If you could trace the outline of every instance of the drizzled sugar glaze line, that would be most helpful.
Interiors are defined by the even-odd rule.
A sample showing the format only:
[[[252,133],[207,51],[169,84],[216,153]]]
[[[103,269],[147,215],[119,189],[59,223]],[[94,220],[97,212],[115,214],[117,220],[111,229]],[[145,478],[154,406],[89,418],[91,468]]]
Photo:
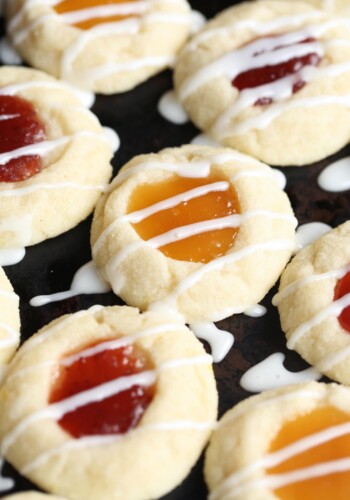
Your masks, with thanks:
[[[202,44],[205,45],[211,38],[219,36],[227,37],[237,33],[240,30],[250,30],[253,35],[261,36],[269,34],[275,31],[282,31],[289,28],[297,28],[304,24],[324,18],[324,15],[320,12],[307,12],[309,13],[298,14],[291,16],[282,16],[278,18],[263,22],[261,21],[255,21],[252,19],[233,22],[228,27],[210,28],[199,34],[184,47],[184,52],[189,52],[197,50]]]
[[[92,139],[92,138],[104,141],[109,142],[107,138],[102,134],[86,131],[82,131],[74,134],[60,137],[56,139],[48,140],[32,144],[18,148],[8,152],[0,153],[0,165],[3,165],[12,160],[27,155],[37,155],[43,157],[54,150],[69,143],[74,141],[75,139],[84,138]]]
[[[57,91],[67,91],[73,94],[80,101],[82,105],[87,107],[91,107],[94,101],[94,95],[90,92],[79,89],[66,82],[34,80],[33,81],[23,82],[4,86],[0,87],[0,95],[7,95],[11,96],[19,94],[28,90],[37,89],[35,88],[41,89]]]
[[[283,220],[288,221],[295,225],[297,224],[295,217],[287,214],[282,214],[265,210],[253,210],[240,214],[235,214],[219,218],[212,219],[175,228],[169,231],[148,240],[135,241],[127,245],[120,250],[113,256],[109,260],[106,265],[106,269],[112,269],[118,266],[132,253],[141,248],[148,247],[157,249],[168,244],[193,236],[215,230],[219,230],[227,228],[236,228],[249,219],[257,217],[268,217],[275,220]],[[97,252],[101,247],[103,241],[99,245]],[[116,227],[114,225],[110,231]],[[93,254],[96,255],[96,249]]]
[[[347,293],[337,300],[333,302],[317,313],[311,318],[303,323],[297,328],[292,332],[287,343],[287,347],[290,349],[294,349],[295,346],[298,341],[313,328],[321,323],[327,319],[331,317],[338,317],[346,307],[350,306],[350,293]]]
[[[305,286],[320,281],[334,279],[338,280],[344,277],[350,270],[350,264],[343,266],[336,269],[328,271],[323,273],[315,274],[298,279],[281,290],[273,297],[272,302],[274,306],[277,306],[289,296]]]
[[[202,356],[194,356],[190,358],[179,358],[166,361],[156,367],[152,370],[146,370],[133,375],[129,375],[117,378],[81,392],[55,403],[50,404],[45,408],[41,409],[20,421],[1,441],[0,449],[2,454],[5,454],[9,448],[13,445],[26,428],[34,423],[42,420],[51,419],[56,421],[61,419],[64,415],[77,409],[92,403],[101,401],[131,388],[135,385],[141,385],[147,387],[154,384],[158,376],[164,371],[186,366],[202,365],[211,364],[212,361],[211,356],[204,355]]]
[[[22,467],[19,471],[25,475],[44,464],[51,458],[61,454],[69,450],[75,450],[102,446],[116,443],[121,441],[125,438],[125,434],[117,435],[101,435],[82,437],[78,439],[67,441],[60,446],[52,448],[39,454],[36,458]],[[152,424],[144,424],[128,431],[127,436],[146,432],[151,432],[186,431],[207,432],[216,428],[216,423],[211,421],[175,420],[177,421],[159,422]]]
[[[134,334],[130,334],[116,339],[100,343],[92,347],[83,350],[75,354],[70,355],[58,360],[51,359],[33,366],[17,370],[13,374],[9,373],[6,378],[7,382],[11,380],[25,376],[34,371],[40,370],[52,366],[65,366],[67,367],[84,358],[90,357],[106,351],[128,346],[133,344],[141,339],[162,334],[172,331],[178,331],[185,330],[188,334],[188,331],[184,324],[170,323],[151,327]],[[58,334],[62,331],[53,327],[50,333],[51,329],[45,332],[45,340],[49,339],[56,334]],[[64,326],[67,326],[66,321]]]
[[[328,466],[331,462],[334,468],[328,469],[328,467],[322,470],[322,474],[313,475],[313,471],[318,470],[319,464],[283,474],[268,475],[262,479],[252,480],[250,476],[257,471],[274,467],[298,455],[323,444],[343,436],[350,434],[350,423],[346,423],[333,426],[300,439],[274,452],[268,454],[227,477],[218,487],[214,489],[209,497],[210,500],[215,500],[227,490],[235,488],[235,492],[240,491],[253,485],[257,487],[280,487],[297,481],[301,479],[310,479],[319,475],[325,475],[335,471],[341,471],[343,464],[342,459],[337,460],[327,463]],[[350,456],[346,462],[350,465]],[[346,471],[350,468],[348,464]]]

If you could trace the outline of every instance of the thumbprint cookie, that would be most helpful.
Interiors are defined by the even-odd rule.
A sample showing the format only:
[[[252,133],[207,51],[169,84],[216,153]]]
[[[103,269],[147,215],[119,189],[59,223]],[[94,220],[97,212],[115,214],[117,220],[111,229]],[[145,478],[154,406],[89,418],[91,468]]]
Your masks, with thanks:
[[[148,78],[173,64],[177,52],[185,42],[191,29],[191,12],[187,0],[44,0],[40,1],[26,0],[12,0],[6,3],[7,30],[12,42],[25,61],[34,67],[93,91],[108,94],[129,90]]]
[[[185,146],[180,148],[166,149],[156,154],[138,156],[125,165],[114,180],[109,191],[101,199],[96,209],[92,226],[92,253],[98,268],[117,294],[130,305],[145,309],[166,311],[182,318],[185,322],[216,321],[245,310],[260,301],[276,281],[290,257],[294,246],[296,220],[287,197],[278,184],[276,173],[270,167],[230,149],[195,146]]]
[[[306,500],[323,499],[345,500],[349,497],[350,483],[350,387],[312,382],[308,382],[265,392],[243,401],[225,414],[219,422],[206,452],[205,469],[205,477],[210,491],[209,500],[292,500],[299,499]]]
[[[273,303],[278,307],[282,328],[286,335],[288,348],[295,350],[308,362],[322,373],[339,382],[350,385],[350,370],[349,366],[350,356],[350,220],[334,229],[297,254],[285,270],[282,275],[278,294],[273,298]]]
[[[10,360],[18,346],[20,339],[20,327],[19,304],[19,298],[13,289],[3,269],[0,266],[0,349],[0,367]]]
[[[174,78],[178,96],[195,124],[223,145],[232,147],[273,165],[305,165],[321,159],[335,152],[350,141],[350,34],[346,17],[338,17],[300,2],[287,1],[262,0],[258,2],[245,2],[224,11],[206,25],[183,49],[177,61]]]
[[[32,245],[62,233],[75,226],[92,212],[101,193],[105,190],[112,172],[110,162],[113,152],[110,136],[101,126],[98,120],[85,106],[85,93],[77,92],[68,85],[58,81],[41,72],[25,68],[0,67],[0,248],[13,248]]]
[[[94,306],[90,309],[56,319],[25,342],[11,362],[0,391],[0,453],[21,473],[44,490],[74,500],[90,500],[103,499],[114,500],[158,498],[172,489],[184,479],[200,455],[214,427],[217,411],[217,392],[212,367],[212,358],[184,324],[169,320],[168,316],[155,312],[140,313],[137,309],[117,306],[111,307]]]

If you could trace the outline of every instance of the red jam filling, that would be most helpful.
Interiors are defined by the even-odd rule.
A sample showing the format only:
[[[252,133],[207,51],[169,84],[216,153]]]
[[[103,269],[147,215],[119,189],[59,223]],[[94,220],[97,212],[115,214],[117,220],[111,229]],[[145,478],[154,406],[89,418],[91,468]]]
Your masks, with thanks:
[[[250,69],[238,74],[232,82],[232,85],[240,91],[246,89],[253,88],[274,82],[291,75],[296,75],[296,80],[292,89],[293,94],[302,89],[306,82],[297,76],[301,69],[307,66],[317,66],[322,58],[316,53],[310,52],[312,53],[299,57],[295,57],[287,61],[272,65]],[[308,38],[291,45],[275,46],[270,52],[276,51],[278,49],[315,41],[313,38]],[[274,100],[270,97],[262,97],[254,104],[261,105],[270,104]],[[253,55],[253,58],[268,51],[266,50]]]
[[[338,300],[339,299],[350,292],[350,271],[344,277],[337,282],[335,289],[334,300]],[[350,306],[347,306],[338,317],[338,320],[340,324],[346,331],[350,333]]]
[[[19,97],[5,95],[0,97],[0,153],[10,152],[22,147],[41,142],[46,139],[45,128],[31,103]],[[0,166],[0,182],[17,182],[22,181],[36,174],[42,170],[43,164],[41,157],[37,155],[26,155],[11,160]]]
[[[61,365],[54,381],[49,400],[50,404],[58,402],[69,397],[118,378],[139,373],[154,368],[142,350],[132,345],[115,349],[103,351],[93,355],[80,358],[68,366]],[[154,386],[147,387],[136,385],[129,389],[118,393],[101,401],[87,404],[75,410],[65,414],[58,422],[63,429],[75,438],[92,435],[117,434],[122,434],[136,427],[143,414],[152,400],[154,393]],[[93,346],[98,344],[84,346],[84,350]]]

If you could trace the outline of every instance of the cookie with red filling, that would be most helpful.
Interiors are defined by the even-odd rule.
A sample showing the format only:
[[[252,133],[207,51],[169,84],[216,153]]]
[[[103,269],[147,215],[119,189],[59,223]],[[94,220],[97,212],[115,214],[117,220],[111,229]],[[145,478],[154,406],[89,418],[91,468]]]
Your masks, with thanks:
[[[295,350],[320,372],[341,383],[350,384],[350,372],[349,368],[350,350],[350,220],[331,231],[301,251],[288,265],[282,275],[278,294],[274,297],[274,304],[278,307],[282,328],[286,335],[288,347]]]
[[[46,491],[78,500],[112,499],[141,499],[158,498],[181,482],[199,457],[215,423],[217,408],[217,394],[210,355],[206,354],[202,345],[184,324],[171,321],[165,314],[153,313],[140,314],[138,310],[127,307],[95,307],[56,319],[24,343],[10,365],[0,392],[0,434],[2,455],[22,474]]]
[[[270,164],[279,165],[306,165],[321,159],[337,151],[350,141],[349,99],[350,87],[350,35],[343,16],[337,16],[302,2],[263,0],[257,2],[243,2],[220,13],[189,41],[180,54],[175,67],[174,79],[177,95],[195,124],[218,142],[242,151]]]
[[[89,215],[107,184],[111,175],[110,161],[113,155],[112,144],[96,117],[86,107],[86,93],[79,91],[41,72],[25,68],[11,67],[0,67],[0,248],[16,248],[32,245],[62,233],[72,228]]]

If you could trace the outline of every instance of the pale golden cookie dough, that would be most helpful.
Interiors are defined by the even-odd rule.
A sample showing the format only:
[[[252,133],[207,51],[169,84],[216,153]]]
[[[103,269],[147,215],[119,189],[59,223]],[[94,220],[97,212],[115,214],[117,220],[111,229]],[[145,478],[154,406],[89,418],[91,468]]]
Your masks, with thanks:
[[[43,156],[44,168],[37,174],[23,181],[17,182],[1,182],[0,187],[0,248],[14,248],[32,245],[60,234],[74,227],[91,213],[102,192],[106,187],[112,172],[110,161],[113,155],[112,145],[98,120],[81,102],[81,95],[70,89],[70,87],[39,71],[16,67],[0,67],[0,92],[17,96],[31,102],[45,126],[47,141],[53,141],[51,149]]]
[[[49,495],[33,491],[27,491],[29,492],[24,492],[4,497],[3,500],[56,500],[65,500],[63,499],[65,498],[51,495]]]
[[[298,352],[306,361],[315,366],[318,371],[341,383],[350,385],[350,370],[349,366],[350,354],[350,334],[342,328],[335,312],[320,317],[333,302],[336,283],[339,278],[333,273],[350,265],[350,221],[347,221],[298,253],[284,271],[282,275],[278,294],[274,299],[274,304],[278,306],[282,328],[286,335],[290,347]],[[314,326],[308,322],[315,318]],[[300,327],[302,331],[298,334]]]
[[[19,304],[19,299],[5,273],[0,266],[0,347],[0,367],[1,367],[10,360],[19,345],[20,339],[20,327]]]
[[[269,477],[266,470],[266,460],[271,443],[285,424],[306,414],[323,407],[334,407],[349,415],[350,422],[350,388],[334,384],[326,384],[314,382],[307,382],[264,392],[246,399],[224,414],[218,424],[207,449],[204,469],[205,479],[210,491],[209,500],[276,500],[282,497],[275,494],[269,485],[264,483]],[[262,466],[253,467],[262,460]],[[230,484],[230,478],[235,482]],[[248,471],[245,475],[242,470]]]
[[[136,309],[125,307],[107,307],[95,306],[88,310],[56,319],[29,339],[20,349],[10,365],[0,392],[0,407],[1,415],[0,430],[1,448],[5,458],[22,474],[48,492],[65,496],[72,500],[90,500],[103,499],[114,500],[158,498],[172,489],[185,478],[203,450],[216,420],[217,408],[217,394],[210,356],[206,354],[202,345],[184,324],[169,321],[168,316],[153,312],[142,314]],[[155,394],[136,428],[105,443],[102,436],[99,444],[90,442],[99,436],[75,439],[63,430],[54,418],[34,419],[35,413],[48,409],[48,399],[58,360],[101,341],[109,341],[126,336],[147,354],[156,372]],[[34,421],[26,425],[27,418]],[[10,445],[11,435],[15,439]],[[84,444],[84,438],[90,445]]]
[[[338,13],[345,14],[350,13],[350,9],[349,0],[298,0],[304,3],[309,4],[316,8],[323,9],[332,13]],[[289,0],[291,3],[297,0]]]
[[[258,2],[243,2],[220,13],[192,38],[179,55],[175,68],[174,79],[177,95],[195,124],[223,145],[232,147],[273,165],[305,165],[323,158],[335,152],[347,144],[350,138],[349,96],[350,91],[350,32],[342,16],[336,17],[302,2],[291,1],[262,0]],[[315,38],[315,43],[322,59],[316,68],[312,65],[303,77],[307,84],[297,92],[288,97],[292,88],[290,80],[285,80],[283,92],[280,79],[271,87],[275,102],[263,105],[254,105],[258,100],[247,91],[239,92],[232,84],[230,75],[247,60],[245,55],[235,51],[261,38],[293,33],[304,32],[306,37]],[[279,101],[276,97],[276,88],[283,97]],[[239,53],[239,63],[232,60],[233,54],[237,58]],[[263,97],[270,96],[271,83],[269,89]],[[209,66],[212,72],[208,75]]]
[[[82,87],[101,93],[108,94],[125,91],[133,88],[153,75],[172,65],[176,54],[185,42],[191,30],[191,12],[187,0],[150,0],[146,2],[123,2],[118,8],[118,1],[115,6],[121,12],[129,13],[129,16],[114,23],[106,18],[105,22],[87,30],[81,29],[70,24],[46,2],[33,2],[29,0],[12,0],[6,3],[5,14],[7,18],[7,30],[12,42],[25,61],[34,67]],[[114,8],[101,0],[101,8]]]
[[[92,226],[92,252],[95,261],[104,278],[111,283],[114,292],[130,305],[136,306],[144,310],[148,308],[179,314],[186,322],[207,321],[217,321],[237,312],[242,312],[260,301],[276,281],[290,257],[294,247],[295,227],[296,222],[287,196],[280,188],[272,169],[246,156],[229,149],[194,146],[185,146],[180,148],[166,149],[156,154],[143,155],[136,157],[123,167],[108,193],[102,197],[96,209]],[[141,184],[159,182],[177,175],[166,168],[181,167],[190,174],[204,162],[213,174],[218,174],[231,183],[237,195],[241,212],[244,216],[239,224],[240,228],[233,245],[226,254],[206,264],[176,260],[166,256],[159,250],[144,242],[124,217],[127,213],[129,200],[135,188]],[[249,216],[249,212],[256,210],[268,212]],[[149,168],[147,164],[156,163],[155,168]]]

